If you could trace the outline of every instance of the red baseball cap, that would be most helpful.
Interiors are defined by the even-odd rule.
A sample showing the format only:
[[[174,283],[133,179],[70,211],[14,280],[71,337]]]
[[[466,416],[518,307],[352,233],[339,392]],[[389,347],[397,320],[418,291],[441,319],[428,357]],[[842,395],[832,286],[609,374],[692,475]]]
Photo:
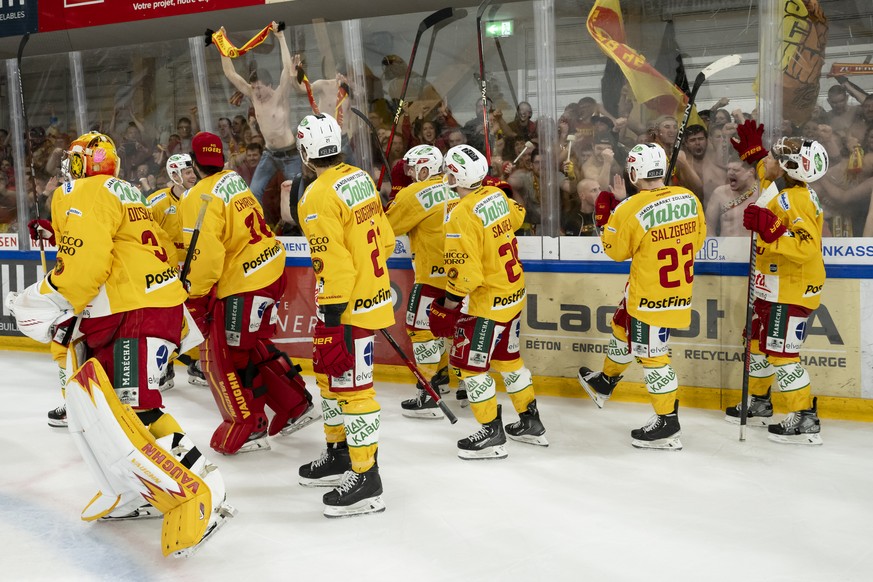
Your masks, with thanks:
[[[197,162],[200,166],[224,167],[223,147],[221,140],[217,135],[207,132],[198,132],[192,139],[192,152]]]

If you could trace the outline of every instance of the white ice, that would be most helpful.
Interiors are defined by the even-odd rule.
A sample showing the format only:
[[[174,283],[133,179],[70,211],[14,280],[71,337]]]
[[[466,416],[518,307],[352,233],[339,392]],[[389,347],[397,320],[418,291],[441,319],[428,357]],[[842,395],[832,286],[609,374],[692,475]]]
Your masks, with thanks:
[[[187,384],[184,368],[177,368],[176,388],[164,394],[166,407],[220,467],[228,486],[228,501],[239,509],[238,515],[192,559],[163,558],[159,550],[160,520],[87,524],[78,514],[97,489],[65,431],[46,426],[46,412],[60,403],[54,365],[47,354],[0,352],[0,390],[5,404],[0,411],[0,580],[272,580],[561,581],[873,581],[873,425],[823,419],[823,447],[802,447],[768,442],[763,429],[750,429],[746,443],[738,442],[738,426],[726,423],[718,411],[681,409],[683,452],[642,451],[631,448],[629,432],[649,419],[650,406],[611,401],[600,411],[589,400],[539,398],[540,410],[552,446],[542,448],[509,441],[507,460],[466,462],[456,458],[455,441],[478,428],[469,409],[460,409],[449,394],[459,424],[402,418],[398,402],[414,393],[412,385],[378,384],[383,411],[379,458],[387,512],[333,521],[322,517],[321,490],[297,485],[297,467],[316,458],[324,445],[319,424],[293,435],[272,439],[272,450],[225,458],[207,449],[219,415],[209,390]],[[506,423],[517,419],[505,394],[499,394]]]

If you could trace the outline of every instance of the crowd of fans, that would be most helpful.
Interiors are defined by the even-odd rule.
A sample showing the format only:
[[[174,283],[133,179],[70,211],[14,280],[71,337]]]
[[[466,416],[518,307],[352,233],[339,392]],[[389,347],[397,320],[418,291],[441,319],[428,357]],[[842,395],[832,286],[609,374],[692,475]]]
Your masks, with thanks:
[[[488,137],[492,175],[509,183],[516,200],[527,208],[528,218],[520,234],[540,233],[542,192],[541,167],[545,147],[557,154],[545,158],[558,160],[561,235],[597,235],[593,217],[595,200],[600,190],[633,193],[623,169],[628,150],[640,142],[659,142],[670,155],[678,130],[677,118],[663,115],[644,123],[631,121],[632,99],[622,99],[616,116],[590,96],[565,105],[557,125],[558,143],[540,144],[536,116],[530,104],[522,101],[514,108],[496,91],[494,103],[489,100]],[[869,213],[873,183],[873,97],[843,77],[838,77],[827,93],[828,108],[818,107],[809,121],[798,127],[786,121],[781,129],[783,135],[800,135],[820,141],[829,152],[831,171],[814,185],[825,211],[826,236],[873,236],[873,213]],[[728,111],[729,98],[721,98],[708,110],[700,110],[687,128],[672,183],[687,187],[701,199],[705,208],[708,230],[712,236],[741,236],[741,210],[758,196],[755,171],[741,163],[728,142],[736,133],[737,125],[757,112]],[[160,135],[129,108],[116,108],[108,124],[96,123],[91,129],[103,131],[115,139],[122,163],[120,176],[136,185],[146,196],[169,183],[164,165],[170,155],[189,151],[192,136],[199,131],[197,109],[176,120],[174,133]],[[484,152],[486,146],[481,99],[466,109],[479,112],[468,120],[457,120],[448,102],[431,85],[414,75],[408,84],[418,89],[407,99],[387,157],[392,168],[413,145],[430,144],[443,151],[465,142]],[[375,148],[387,148],[399,95],[397,86],[407,67],[402,58],[390,54],[382,60],[382,77],[368,76],[366,89],[371,96],[368,118],[376,129],[376,138],[357,144],[354,126],[360,120],[348,114],[350,99],[339,105],[348,144],[345,151],[351,162],[360,164],[363,148],[369,148],[374,178],[379,176],[381,157]],[[75,135],[54,119],[48,127],[32,127],[27,142],[33,153],[27,161],[28,216],[33,216],[39,203],[41,216],[49,216],[51,191],[60,183],[63,152]],[[228,100],[240,113],[218,118],[213,128],[223,140],[226,164],[251,185],[266,144],[251,100],[236,93]],[[267,220],[280,234],[298,235],[295,203],[308,181],[308,175],[282,176],[281,168],[262,191],[254,193],[262,200]],[[16,231],[17,189],[9,131],[0,128],[0,231]],[[335,79],[314,80],[318,100],[342,88],[354,90],[341,70]],[[291,99],[296,112],[306,104],[305,89],[295,78]],[[278,85],[264,69],[252,69],[249,82]],[[291,199],[280,197],[280,184],[287,179],[296,181]],[[390,187],[386,179],[383,194],[387,198]]]

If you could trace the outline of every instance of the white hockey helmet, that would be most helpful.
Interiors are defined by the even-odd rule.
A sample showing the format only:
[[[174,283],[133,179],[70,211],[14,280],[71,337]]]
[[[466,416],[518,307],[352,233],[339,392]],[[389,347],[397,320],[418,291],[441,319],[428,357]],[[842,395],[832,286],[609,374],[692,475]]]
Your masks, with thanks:
[[[655,143],[644,143],[635,145],[628,154],[626,167],[631,183],[635,185],[639,179],[657,179],[665,177],[667,165],[666,153],[662,147]]]
[[[183,182],[181,174],[185,168],[193,168],[193,164],[190,155],[186,154],[174,154],[169,157],[166,164],[167,173],[172,182],[178,185],[183,185]]]
[[[423,168],[428,169],[428,175],[423,179],[426,180],[442,172],[443,162],[443,157],[438,148],[428,145],[420,145],[414,147],[407,151],[403,158],[404,162],[408,168],[413,169],[412,178],[418,182],[419,171]]]
[[[334,118],[326,114],[308,115],[299,123],[297,130],[297,146],[304,163],[311,159],[325,158],[341,153],[341,143],[342,133],[340,127]]]
[[[445,182],[452,188],[458,186],[469,189],[474,189],[480,186],[487,174],[489,166],[485,156],[474,148],[466,144],[462,144],[447,150],[444,163]],[[449,174],[454,177],[455,183],[451,185],[448,181]]]
[[[829,165],[828,155],[825,149],[819,142],[801,137],[781,137],[772,148],[773,156],[789,177],[807,183],[812,183],[824,176],[828,169]]]

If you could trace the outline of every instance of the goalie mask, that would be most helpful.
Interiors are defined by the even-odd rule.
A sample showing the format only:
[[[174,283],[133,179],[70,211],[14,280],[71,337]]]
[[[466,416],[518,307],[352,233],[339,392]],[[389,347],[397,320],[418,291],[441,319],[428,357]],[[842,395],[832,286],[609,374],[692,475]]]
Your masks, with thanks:
[[[190,155],[186,154],[175,154],[170,156],[166,164],[167,173],[172,182],[180,186],[184,187],[182,173],[185,168],[193,168],[193,164]]]
[[[299,124],[297,130],[297,147],[303,162],[308,164],[309,160],[328,157],[339,154],[341,150],[341,141],[342,135],[340,127],[334,118],[325,114],[307,115]]]
[[[772,152],[774,158],[787,175],[795,180],[807,183],[814,182],[824,176],[828,169],[829,163],[827,152],[821,144],[816,141],[800,137],[782,137],[773,145]]]
[[[445,174],[444,181],[449,187],[454,189],[458,186],[468,189],[474,189],[479,187],[487,174],[489,166],[485,156],[469,145],[463,144],[449,149],[446,154],[444,164],[444,170]]]
[[[68,153],[69,159],[69,172],[72,178],[77,179],[97,175],[117,176],[120,165],[116,148],[112,138],[97,132],[90,132],[79,137],[71,143]]]
[[[635,186],[640,179],[661,179],[665,177],[667,164],[666,155],[663,149],[660,145],[653,143],[644,143],[634,146],[628,154],[626,167],[630,182]]]
[[[404,156],[403,160],[408,170],[411,170],[411,176],[414,181],[425,181],[441,173],[443,165],[443,157],[440,151],[435,147],[428,145],[420,145],[410,149]],[[421,169],[427,169],[428,173],[423,180],[417,180]]]

